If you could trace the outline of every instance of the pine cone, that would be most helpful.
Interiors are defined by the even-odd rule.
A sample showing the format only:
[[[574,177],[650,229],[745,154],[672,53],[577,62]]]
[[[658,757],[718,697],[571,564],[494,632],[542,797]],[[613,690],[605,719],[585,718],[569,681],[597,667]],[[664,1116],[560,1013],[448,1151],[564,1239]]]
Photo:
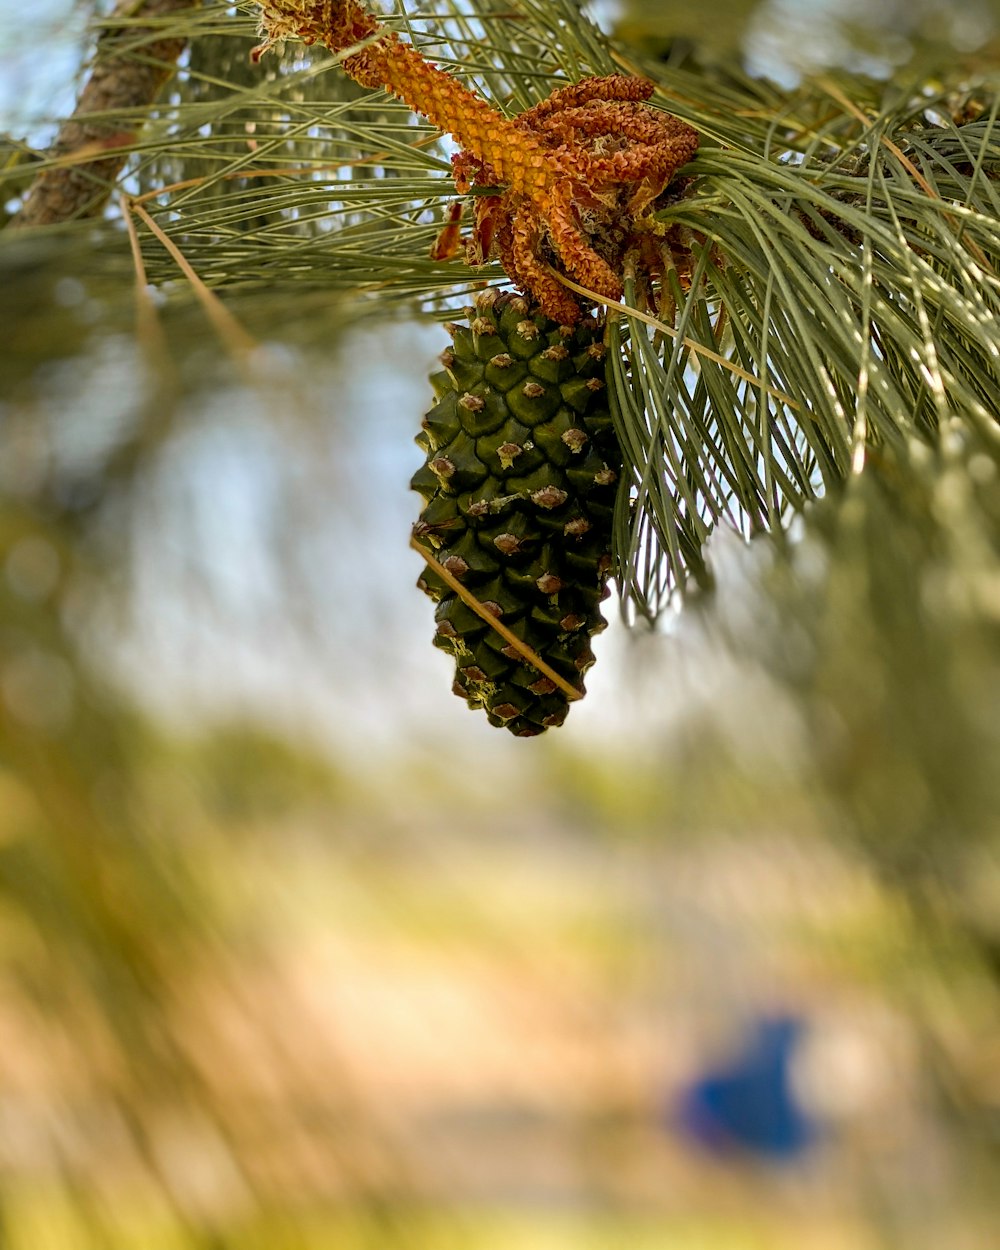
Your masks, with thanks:
[[[574,327],[558,325],[524,298],[490,289],[477,296],[466,325],[449,324],[454,346],[442,354],[444,369],[431,378],[439,400],[426,416],[417,441],[428,457],[410,483],[426,500],[413,536],[497,621],[498,620],[582,697],[584,673],[594,661],[589,639],[607,625],[599,611],[611,565],[611,530],[621,460],[604,396],[604,351],[598,319],[586,316]],[[469,606],[430,565],[417,584],[437,602],[435,644],[456,657],[455,692],[473,708],[483,706],[491,723],[530,737],[564,721],[571,697]]]

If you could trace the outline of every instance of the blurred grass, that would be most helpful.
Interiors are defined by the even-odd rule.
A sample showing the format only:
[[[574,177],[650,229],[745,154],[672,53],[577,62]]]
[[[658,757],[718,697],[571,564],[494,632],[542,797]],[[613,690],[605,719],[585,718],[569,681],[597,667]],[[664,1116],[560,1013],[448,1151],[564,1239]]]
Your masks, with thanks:
[[[807,1244],[813,1250],[875,1250],[875,1245],[858,1226],[845,1222],[809,1232],[809,1243],[803,1243],[803,1226],[760,1218],[709,1217],[692,1220],[598,1215],[583,1217],[572,1213],[534,1212],[518,1216],[506,1211],[477,1210],[445,1213],[408,1209],[399,1219],[406,1227],[405,1241],[395,1240],[390,1244],[418,1245],[434,1250],[460,1246],[473,1250],[661,1250],[669,1245],[670,1250],[792,1250]],[[238,1243],[247,1250],[362,1250],[387,1245],[377,1232],[367,1235],[365,1214],[348,1211],[304,1217],[293,1241],[264,1219],[237,1229]],[[49,1246],[76,1250],[92,1250],[93,1244],[74,1236],[73,1208],[60,1209],[59,1193],[25,1195],[9,1204],[15,1214],[8,1224],[9,1250],[49,1250]],[[189,1243],[178,1238],[168,1221],[161,1229],[146,1211],[135,1221],[123,1220],[122,1238],[100,1243],[107,1250],[123,1250],[141,1244],[145,1250],[183,1250]]]
[[[67,289],[59,245],[50,265],[19,266],[7,298],[77,329],[51,334],[48,363],[23,356],[24,337],[7,338],[0,494],[0,950],[0,1244],[16,1249],[408,1247],[633,1246],[991,1250],[997,1212],[993,1186],[997,995],[990,943],[997,912],[996,640],[991,601],[997,545],[994,453],[973,441],[949,443],[945,466],[923,452],[888,463],[816,509],[785,554],[759,544],[719,548],[719,590],[689,602],[668,636],[637,639],[636,681],[620,652],[601,708],[635,708],[629,732],[610,747],[604,720],[525,750],[476,731],[442,684],[394,508],[363,512],[367,494],[404,499],[397,430],[417,428],[423,395],[414,387],[411,413],[371,400],[360,423],[337,410],[345,352],[298,341],[293,307],[268,351],[297,381],[282,392],[281,439],[267,444],[266,471],[241,479],[262,526],[252,542],[227,518],[215,440],[254,445],[257,403],[272,403],[276,386],[212,356],[192,313],[166,318],[169,371],[143,368],[129,329],[129,295],[77,268]],[[777,1005],[803,1013],[816,1035],[813,1078],[833,1101],[822,1150],[800,1174],[697,1157],[662,1120],[671,1093],[749,1012]],[[390,558],[331,609],[345,535],[361,532]],[[241,690],[232,661],[243,654],[285,660],[286,689]],[[160,672],[150,622],[185,638],[184,662]],[[321,517],[339,539],[295,564],[297,549],[321,536],[288,518]],[[303,714],[318,684],[339,710],[333,733]],[[196,679],[200,646],[219,658],[219,687]],[[253,593],[234,595],[227,562],[237,552]],[[189,528],[193,499],[207,506],[202,527]],[[898,797],[916,771],[919,804]],[[369,471],[353,490],[343,464]],[[162,718],[150,693],[173,694]],[[78,413],[104,417],[80,431]]]

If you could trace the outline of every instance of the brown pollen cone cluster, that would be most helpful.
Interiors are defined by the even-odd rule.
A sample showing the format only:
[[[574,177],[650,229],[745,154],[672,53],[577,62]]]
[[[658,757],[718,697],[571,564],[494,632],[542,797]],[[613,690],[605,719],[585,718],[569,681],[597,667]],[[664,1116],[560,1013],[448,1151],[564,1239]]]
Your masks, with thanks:
[[[455,186],[464,194],[474,186],[496,188],[499,194],[477,196],[475,228],[469,246],[470,261],[480,264],[496,254],[509,277],[538,301],[545,315],[562,324],[575,325],[581,314],[580,300],[558,280],[551,268],[608,300],[619,301],[623,292],[621,275],[627,257],[635,257],[637,272],[655,280],[673,263],[671,240],[653,217],[656,201],[679,169],[694,156],[700,139],[688,124],[646,103],[654,89],[652,82],[625,75],[589,78],[554,91],[546,100],[510,120],[385,28],[354,0],[266,0],[261,4],[263,44],[253,52],[256,59],[274,43],[291,36],[343,53],[343,68],[364,87],[386,89],[456,140],[461,149],[454,161]]]

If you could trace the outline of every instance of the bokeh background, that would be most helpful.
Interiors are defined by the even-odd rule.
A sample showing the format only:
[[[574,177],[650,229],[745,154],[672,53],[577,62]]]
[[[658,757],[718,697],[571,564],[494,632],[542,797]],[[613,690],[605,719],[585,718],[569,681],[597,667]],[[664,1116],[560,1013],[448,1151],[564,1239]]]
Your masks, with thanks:
[[[787,548],[719,531],[710,544],[716,589],[691,594],[653,628],[624,626],[611,602],[587,696],[561,730],[527,742],[508,739],[454,698],[407,538],[418,503],[406,489],[442,329],[407,306],[364,317],[348,298],[298,294],[231,301],[253,350],[227,353],[198,302],[160,292],[157,340],[137,321],[132,264],[60,231],[0,239],[0,1240],[5,1250],[410,1250],[890,1250],[988,1250],[1000,1243],[1000,632],[1000,486],[993,460],[957,439],[944,468],[921,457],[868,474],[847,511],[818,505],[795,525]],[[600,21],[647,54],[731,57],[780,79],[845,64],[888,77],[946,39],[971,63],[989,63],[1000,42],[996,5],[717,3],[703,20],[693,5],[634,1],[598,7]],[[50,0],[25,17],[7,0],[0,24],[3,131],[41,144],[71,105],[87,51],[90,4]]]

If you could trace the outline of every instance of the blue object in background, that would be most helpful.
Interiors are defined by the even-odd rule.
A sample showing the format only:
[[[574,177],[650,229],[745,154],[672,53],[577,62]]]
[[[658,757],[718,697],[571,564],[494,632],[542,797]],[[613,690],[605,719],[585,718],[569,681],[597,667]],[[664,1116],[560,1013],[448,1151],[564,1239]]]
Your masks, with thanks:
[[[707,1070],[682,1093],[674,1121],[682,1136],[693,1143],[716,1154],[757,1156],[775,1162],[794,1161],[809,1145],[816,1136],[815,1125],[797,1099],[789,1077],[792,1058],[803,1031],[802,1021],[790,1016],[765,1016],[758,1018],[742,1048],[729,1062]]]

